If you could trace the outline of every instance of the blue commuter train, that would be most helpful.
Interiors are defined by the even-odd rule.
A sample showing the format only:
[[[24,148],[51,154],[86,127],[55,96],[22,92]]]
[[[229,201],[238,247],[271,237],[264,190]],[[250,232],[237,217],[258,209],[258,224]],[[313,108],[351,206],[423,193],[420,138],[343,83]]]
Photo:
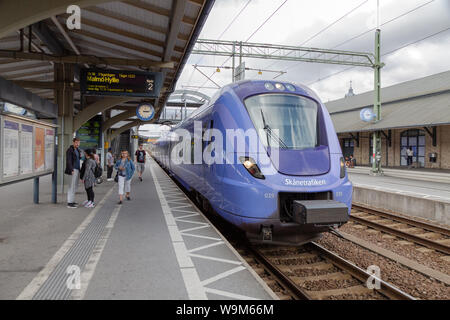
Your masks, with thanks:
[[[247,238],[253,242],[267,242],[277,244],[302,244],[318,238],[320,234],[347,222],[350,214],[352,197],[352,185],[348,178],[339,142],[328,112],[315,93],[305,86],[290,83],[256,80],[245,80],[222,87],[211,100],[169,131],[152,146],[152,154],[158,163],[179,181],[189,192],[193,193],[205,209],[211,209],[246,233]]]

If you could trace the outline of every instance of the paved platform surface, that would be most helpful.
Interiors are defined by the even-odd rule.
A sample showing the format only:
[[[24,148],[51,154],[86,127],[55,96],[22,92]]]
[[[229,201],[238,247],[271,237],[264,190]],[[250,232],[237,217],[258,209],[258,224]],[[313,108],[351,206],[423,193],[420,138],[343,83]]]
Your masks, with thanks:
[[[383,176],[378,177],[365,174],[353,173],[349,173],[349,178],[356,186],[363,187],[379,188],[381,190],[407,193],[419,197],[432,198],[440,198],[450,200],[450,184],[437,182],[425,181],[395,177]]]
[[[32,180],[9,186],[0,196],[0,253],[0,299],[253,299],[274,299],[275,295],[248,266],[160,168],[152,159],[144,174],[144,181],[140,182],[135,178],[132,183],[132,200],[117,206],[117,186],[112,182],[106,182],[95,188],[98,205],[95,209],[68,209],[62,204],[50,204],[50,193],[41,192],[42,205],[32,204]],[[50,190],[50,179],[43,178],[41,190]],[[80,202],[86,197],[79,191],[76,202]],[[5,199],[11,199],[14,193],[18,201],[10,201],[3,205]]]

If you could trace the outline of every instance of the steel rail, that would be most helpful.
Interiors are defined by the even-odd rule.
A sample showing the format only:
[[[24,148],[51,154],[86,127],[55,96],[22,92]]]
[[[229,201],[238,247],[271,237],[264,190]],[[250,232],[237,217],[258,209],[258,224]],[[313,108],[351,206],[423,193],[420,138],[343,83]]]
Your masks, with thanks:
[[[374,276],[363,269],[334,253],[314,242],[307,244],[314,250],[318,252],[327,259],[331,261],[334,265],[345,271],[349,273],[354,277],[364,283],[371,277],[379,281],[380,289],[375,289],[383,295],[391,299],[400,300],[417,300],[414,297],[402,291],[394,286],[383,280]]]
[[[424,222],[411,219],[401,216],[382,210],[364,206],[359,204],[352,204],[352,208],[358,210],[382,217],[388,219],[407,224],[416,227],[429,231],[439,233],[444,235],[450,237],[450,229],[443,227]]]
[[[396,236],[415,243],[420,244],[429,248],[439,251],[448,255],[450,255],[450,247],[445,245],[426,238],[420,237],[394,228],[359,217],[351,216],[350,219],[355,221],[359,223],[382,231]]]
[[[288,289],[295,297],[296,299],[301,300],[313,300],[309,295],[287,276],[276,266],[263,254],[258,250],[248,245],[247,248],[253,255],[257,261],[261,264],[276,278],[281,282],[281,285]]]
[[[401,300],[415,300],[415,298],[383,280],[374,276],[363,269],[342,258],[336,254],[313,242],[305,245],[329,261],[334,265],[363,283],[364,283],[371,277],[379,281],[380,287],[379,289],[374,289],[384,296],[390,299]],[[301,288],[287,276],[262,253],[258,250],[248,245],[248,250],[252,253],[257,261],[261,264],[275,277],[280,281],[283,286],[293,293],[296,298],[311,300],[314,299],[309,295],[307,291]]]

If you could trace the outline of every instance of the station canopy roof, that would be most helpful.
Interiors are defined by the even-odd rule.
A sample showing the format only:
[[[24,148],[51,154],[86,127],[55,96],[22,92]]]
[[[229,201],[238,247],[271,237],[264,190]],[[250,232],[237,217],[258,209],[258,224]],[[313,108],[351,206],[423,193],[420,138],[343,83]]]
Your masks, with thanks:
[[[450,124],[450,71],[446,71],[441,73],[405,82],[384,88],[381,90],[382,102],[381,106],[382,118],[378,123],[363,122],[360,118],[360,111],[364,108],[373,107],[374,99],[374,92],[371,91],[329,102],[325,104],[332,118],[337,133],[371,131],[398,128],[434,126],[439,125]]]
[[[79,60],[76,69],[88,67],[96,67],[108,69],[163,72],[164,78],[160,97],[154,101],[158,113],[173,90],[192,47],[214,2],[213,0],[133,0],[121,1],[89,0],[69,1],[35,0],[17,1],[0,1],[0,76],[12,81],[45,99],[54,100],[54,61],[38,58],[41,53],[55,57],[83,57],[88,60]],[[81,29],[68,30],[65,22],[69,16],[65,11],[70,4],[80,5],[81,9]],[[108,59],[95,59],[95,57],[128,59],[130,64],[120,64]],[[20,55],[12,56],[7,52],[29,53],[29,48],[35,55],[27,59]],[[80,94],[76,75],[75,88],[75,105],[79,104]]]

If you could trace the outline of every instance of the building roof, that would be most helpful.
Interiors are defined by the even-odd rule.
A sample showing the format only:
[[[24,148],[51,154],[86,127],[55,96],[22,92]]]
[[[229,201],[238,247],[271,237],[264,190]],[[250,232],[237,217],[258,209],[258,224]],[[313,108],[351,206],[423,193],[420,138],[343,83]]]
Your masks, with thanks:
[[[378,123],[363,122],[360,118],[360,113],[361,109],[373,106],[374,92],[372,91],[349,97],[329,102],[325,104],[332,118],[337,133],[382,130],[382,129],[450,124],[450,71],[440,73],[419,79],[413,80],[387,87],[382,89],[382,118]]]

